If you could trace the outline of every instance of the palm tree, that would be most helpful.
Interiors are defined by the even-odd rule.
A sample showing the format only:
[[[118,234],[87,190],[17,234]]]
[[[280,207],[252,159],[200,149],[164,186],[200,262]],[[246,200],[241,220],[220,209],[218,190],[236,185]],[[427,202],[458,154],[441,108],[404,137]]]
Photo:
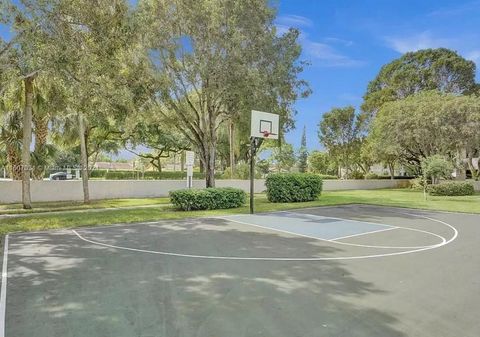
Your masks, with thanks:
[[[9,175],[14,180],[22,180],[22,162],[21,158],[22,138],[22,114],[20,110],[11,110],[6,112],[3,117],[3,122],[0,128],[0,143],[4,146],[7,157]]]

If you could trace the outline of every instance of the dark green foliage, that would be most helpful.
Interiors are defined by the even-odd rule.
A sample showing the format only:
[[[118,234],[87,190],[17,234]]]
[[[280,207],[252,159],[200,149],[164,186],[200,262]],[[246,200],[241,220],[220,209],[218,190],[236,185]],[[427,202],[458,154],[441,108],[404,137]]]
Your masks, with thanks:
[[[179,171],[166,171],[162,172],[154,171],[147,171],[143,173],[139,171],[120,171],[94,170],[90,172],[90,178],[101,178],[109,180],[127,180],[131,179],[150,180],[181,180],[186,179],[186,173]],[[193,172],[193,179],[204,179],[205,175],[199,172]]]
[[[106,175],[108,171],[103,169],[97,169],[89,171],[89,176],[92,178],[105,178]]]
[[[277,173],[268,175],[266,179],[267,197],[270,202],[299,202],[316,200],[321,193],[322,189],[322,179],[319,175],[304,173],[289,173],[285,174]]]
[[[304,173],[307,171],[308,165],[308,153],[307,149],[306,132],[306,127],[304,126],[303,132],[301,140],[301,146],[299,150],[298,159],[298,166],[299,172]]]
[[[440,48],[436,49],[426,49],[413,52],[409,52],[397,59],[383,66],[376,78],[369,83],[367,91],[364,97],[364,102],[362,106],[362,110],[369,113],[376,113],[384,103],[403,98],[410,95],[416,94],[420,91],[437,90],[446,93],[462,94],[463,93],[470,93],[475,91],[475,63],[465,59],[456,52],[445,48]]]
[[[338,176],[334,175],[322,174],[318,174],[319,177],[323,180],[334,180],[338,179]]]
[[[389,175],[383,175],[385,174],[380,175],[375,173],[369,173],[365,175],[365,179],[376,180],[384,180],[391,179],[391,176]],[[409,176],[394,176],[394,179],[401,179],[406,180],[413,179],[413,177]]]
[[[473,184],[466,182],[457,182],[449,181],[451,182],[446,182],[438,184],[432,185],[428,185],[427,190],[430,195],[437,196],[458,196],[471,195],[475,194]]]
[[[241,189],[226,187],[228,188],[217,188],[195,189],[185,189],[170,191],[170,198],[172,203],[175,207],[185,211],[196,210],[219,209],[235,208],[244,205],[246,201],[246,193]]]
[[[365,175],[361,172],[356,170],[351,172],[348,175],[348,179],[364,179],[365,177]]]

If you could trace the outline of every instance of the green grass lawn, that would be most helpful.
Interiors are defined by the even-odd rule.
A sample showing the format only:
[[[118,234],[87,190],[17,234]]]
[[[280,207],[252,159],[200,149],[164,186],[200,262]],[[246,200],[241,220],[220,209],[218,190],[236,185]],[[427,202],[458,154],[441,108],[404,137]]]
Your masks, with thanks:
[[[46,213],[26,215],[22,217],[14,218],[0,218],[0,234],[21,231],[31,231],[49,229],[99,225],[129,222],[138,222],[165,219],[177,219],[228,214],[248,213],[248,206],[228,210],[196,211],[184,212],[175,210],[169,203],[168,198],[156,198],[152,199],[136,199],[110,200],[95,202],[87,206],[84,211],[66,212],[50,214]],[[455,197],[429,197],[427,201],[424,201],[422,192],[405,189],[390,189],[386,190],[373,190],[337,191],[323,192],[322,196],[316,201],[301,203],[269,203],[264,195],[256,195],[256,212],[262,212],[293,209],[297,208],[349,204],[366,204],[392,206],[436,210],[476,213],[480,213],[480,193],[473,196]],[[50,208],[51,204],[44,204],[38,208],[46,212],[50,210],[61,210],[56,206]],[[101,208],[116,207],[117,209],[91,212],[91,208]],[[70,203],[63,210],[73,207],[77,210],[84,206]],[[122,209],[121,207],[127,207],[151,205],[159,205],[157,206]]]
[[[141,199],[119,199],[97,200],[91,201],[91,203],[86,205],[81,202],[62,202],[34,203],[32,204],[33,208],[29,210],[22,209],[22,204],[8,204],[0,205],[0,215],[5,214],[15,214],[34,213],[58,211],[81,210],[109,208],[132,207],[141,206],[169,204],[170,202],[168,198],[145,198]]]

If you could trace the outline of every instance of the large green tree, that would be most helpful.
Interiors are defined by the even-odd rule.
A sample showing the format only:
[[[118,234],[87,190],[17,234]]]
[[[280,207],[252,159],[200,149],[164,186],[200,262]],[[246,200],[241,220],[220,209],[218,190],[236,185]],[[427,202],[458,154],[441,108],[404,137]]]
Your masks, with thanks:
[[[298,95],[298,88],[304,83],[296,78],[302,67],[296,63],[301,51],[297,41],[299,32],[293,30],[282,36],[277,36],[273,23],[274,11],[265,0],[242,1],[226,0],[182,0],[174,3],[166,1],[141,1],[139,15],[147,28],[148,46],[154,72],[156,87],[152,92],[158,111],[170,125],[175,125],[194,146],[205,169],[207,186],[214,186],[214,175],[219,128],[229,121],[230,151],[232,151],[234,120],[248,118],[251,108],[282,114],[282,127],[292,126],[293,104]]]
[[[374,115],[381,107],[384,103],[404,98],[425,90],[436,90],[447,93],[462,94],[468,94],[473,92],[476,88],[475,79],[475,73],[476,67],[474,62],[466,60],[454,51],[443,48],[429,49],[406,53],[401,57],[383,66],[377,76],[369,83],[367,91],[364,97],[364,102],[362,106],[362,110],[370,115]]]
[[[467,164],[477,178],[478,171],[473,164],[473,158],[479,155],[480,143],[480,98],[473,96],[469,96],[439,93],[430,91],[417,94],[401,100],[394,101],[384,105],[379,111],[372,125],[372,141],[375,147],[384,149],[385,154],[392,154],[411,166],[419,173],[422,159],[437,154],[453,158],[457,156],[460,149],[466,149]]]
[[[328,175],[337,175],[337,169],[334,163],[327,152],[316,151],[312,151],[308,158],[309,167],[309,171],[316,173]]]
[[[362,165],[362,159],[360,156],[360,151],[363,140],[365,136],[365,120],[362,115],[356,114],[354,107],[351,106],[343,108],[334,108],[330,111],[324,114],[319,124],[318,135],[321,144],[323,144],[332,158],[340,167],[345,169],[347,177],[351,171],[358,166],[364,170],[366,165]]]
[[[109,140],[108,136],[116,133],[114,124],[120,122],[130,113],[135,111],[136,104],[142,104],[136,100],[137,96],[131,89],[141,87],[136,85],[138,73],[134,73],[142,62],[142,58],[134,53],[139,44],[134,37],[135,27],[133,23],[128,2],[121,0],[96,2],[94,11],[89,1],[79,0],[70,1],[62,0],[47,1],[24,1],[21,6],[12,6],[11,12],[21,19],[14,21],[22,23],[19,27],[14,26],[23,36],[19,43],[22,48],[28,46],[29,50],[34,49],[36,58],[41,69],[39,76],[54,76],[63,86],[65,97],[63,113],[63,120],[69,120],[75,123],[81,150],[82,177],[85,203],[89,201],[88,177],[89,157],[90,148],[97,153],[96,149],[100,148],[98,142],[91,144],[93,140]],[[100,137],[91,137],[97,133]]]
[[[274,163],[276,167],[278,172],[286,171],[290,171],[296,162],[296,158],[294,149],[292,145],[288,143],[284,143],[280,146],[276,146],[272,148],[272,153],[270,159]]]

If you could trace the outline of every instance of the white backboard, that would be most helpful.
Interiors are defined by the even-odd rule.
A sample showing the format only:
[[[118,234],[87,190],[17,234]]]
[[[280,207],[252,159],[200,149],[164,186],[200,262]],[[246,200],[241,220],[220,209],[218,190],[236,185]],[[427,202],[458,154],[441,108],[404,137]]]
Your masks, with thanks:
[[[251,137],[262,138],[274,139],[278,139],[279,129],[279,115],[260,111],[252,110],[251,115]],[[268,137],[266,137],[264,131],[269,133]]]
[[[189,166],[193,166],[194,164],[194,152],[192,151],[185,151],[185,157],[186,165]]]

